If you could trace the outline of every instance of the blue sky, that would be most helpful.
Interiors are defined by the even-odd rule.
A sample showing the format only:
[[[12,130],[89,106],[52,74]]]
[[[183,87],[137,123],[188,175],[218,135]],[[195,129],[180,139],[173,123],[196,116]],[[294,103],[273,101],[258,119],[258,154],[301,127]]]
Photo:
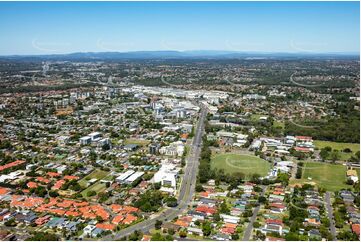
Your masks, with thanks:
[[[153,3],[145,2],[0,2],[0,55],[23,54],[48,54],[95,51],[175,50],[222,50],[276,52],[359,52],[360,38],[360,12],[359,2],[157,2]]]

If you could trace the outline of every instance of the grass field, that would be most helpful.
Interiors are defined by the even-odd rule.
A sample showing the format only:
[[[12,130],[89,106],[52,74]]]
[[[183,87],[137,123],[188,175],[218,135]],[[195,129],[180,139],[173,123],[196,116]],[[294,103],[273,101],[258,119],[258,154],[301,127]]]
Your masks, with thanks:
[[[135,139],[126,139],[124,142],[125,145],[131,144],[135,144],[140,146],[144,146],[149,144],[150,142],[149,140]]]
[[[352,186],[346,184],[346,166],[336,164],[332,164],[317,162],[304,162],[304,165],[302,179],[297,179],[292,181],[292,183],[314,182],[320,187],[324,188],[329,191],[337,191],[344,188],[351,188]],[[307,178],[313,178],[310,180]]]
[[[100,179],[101,179],[107,176],[108,174],[108,172],[100,170],[96,169],[98,170],[95,170],[91,173],[86,176],[78,182],[80,186],[85,187],[86,187],[87,183],[90,179],[94,179],[94,178],[99,180]]]
[[[265,117],[269,117],[267,115],[257,114],[253,114],[250,116],[250,120],[254,122],[258,122],[260,117],[267,116]]]
[[[105,183],[101,182],[100,181],[100,180],[98,181],[81,192],[82,196],[86,198],[87,198],[87,192],[90,191],[95,191],[97,194],[104,191],[106,188],[106,187]],[[110,180],[111,176],[107,176],[103,178],[101,179],[103,180]]]
[[[212,169],[223,169],[226,173],[231,174],[236,172],[240,172],[246,175],[247,179],[253,174],[258,174],[264,177],[269,172],[270,168],[270,164],[266,161],[258,157],[250,155],[232,154],[220,154],[212,157],[211,164]]]
[[[273,127],[277,128],[278,127],[282,129],[286,128],[285,127],[285,123],[284,122],[275,120],[273,123]]]
[[[315,140],[314,143],[317,148],[321,149],[328,146],[331,147],[331,148],[339,151],[341,161],[342,160],[347,160],[354,154],[358,151],[360,151],[360,144],[354,143],[345,143],[337,142],[325,141]],[[346,153],[341,151],[345,149],[346,148],[348,148],[352,150],[352,153]]]

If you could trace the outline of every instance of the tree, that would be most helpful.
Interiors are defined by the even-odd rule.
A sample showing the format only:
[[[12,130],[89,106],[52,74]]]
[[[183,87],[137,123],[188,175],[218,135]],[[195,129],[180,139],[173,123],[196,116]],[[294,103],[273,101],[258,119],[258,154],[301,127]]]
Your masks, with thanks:
[[[5,226],[12,227],[16,226],[16,223],[14,218],[12,218],[8,220],[4,223]]]
[[[165,240],[163,236],[158,232],[154,234],[153,234],[151,238],[152,241],[164,241]]]
[[[325,148],[322,148],[319,154],[321,158],[323,161],[327,159],[329,155],[329,153],[326,149],[325,151]]]
[[[50,198],[51,197],[55,197],[59,196],[58,192],[53,190],[50,190],[49,193]]]
[[[261,226],[259,222],[254,222],[253,225],[254,228],[259,228]]]
[[[174,235],[175,233],[174,229],[173,228],[169,228],[167,232],[169,235]]]
[[[205,236],[209,236],[211,234],[212,230],[212,228],[210,222],[204,222],[202,226],[202,231]]]
[[[161,184],[159,181],[158,183],[154,183],[154,189],[159,190],[161,188]]]
[[[87,196],[89,197],[97,195],[96,194],[96,192],[92,190],[91,190],[87,192]]]
[[[179,231],[179,235],[182,239],[183,238],[187,237],[187,230],[186,229],[182,229]]]
[[[97,158],[97,154],[93,151],[92,150],[89,154],[89,159],[94,162],[94,160],[95,162]]]
[[[227,214],[231,211],[230,210],[227,205],[226,201],[224,200],[222,204],[220,205],[219,212],[222,213]]]
[[[285,239],[288,241],[298,241],[299,239],[299,238],[298,234],[293,232],[290,232],[286,234]]]
[[[231,235],[232,240],[236,240],[234,241],[239,240],[239,235],[236,233]]]
[[[57,236],[54,234],[49,233],[45,232],[35,232],[32,237],[25,239],[28,241],[55,241],[59,240]]]
[[[338,151],[334,150],[333,150],[330,155],[331,160],[334,162],[340,159],[340,155]]]
[[[261,196],[258,198],[258,202],[261,203],[265,203],[267,200],[267,198],[263,196]]]
[[[213,220],[216,222],[218,222],[222,219],[221,218],[219,213],[215,213],[213,216]]]
[[[203,186],[201,184],[197,184],[195,189],[197,193],[198,192],[203,192],[204,190]]]
[[[136,230],[129,236],[129,240],[133,241],[137,241],[141,240],[143,236],[142,232],[141,232],[137,230]]]
[[[168,241],[173,241],[174,239],[172,235],[168,234],[165,236],[165,240]]]
[[[175,197],[171,196],[172,197],[168,197],[166,201],[167,206],[170,207],[176,207],[178,204],[177,199]]]
[[[155,222],[155,228],[157,229],[161,229],[161,227],[163,223],[162,221],[158,220]]]

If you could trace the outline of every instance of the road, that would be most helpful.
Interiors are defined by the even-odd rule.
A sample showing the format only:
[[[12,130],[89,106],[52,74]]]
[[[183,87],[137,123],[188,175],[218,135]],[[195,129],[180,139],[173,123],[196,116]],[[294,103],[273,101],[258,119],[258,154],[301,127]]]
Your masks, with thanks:
[[[207,115],[207,111],[206,108],[201,108],[200,116],[199,117],[198,122],[193,139],[192,145],[188,154],[186,162],[186,166],[184,172],[184,176],[182,180],[181,187],[179,191],[178,202],[178,206],[173,208],[167,208],[157,216],[151,218],[126,228],[114,234],[107,235],[101,238],[101,240],[118,240],[133,233],[134,231],[138,230],[143,232],[147,232],[154,227],[156,221],[159,220],[164,222],[166,221],[170,221],[182,213],[187,209],[188,205],[192,200],[195,189],[196,180],[198,171],[199,159],[201,151],[202,135],[203,137],[205,119]]]
[[[261,204],[259,204],[253,211],[253,213],[249,223],[244,233],[244,235],[242,241],[249,241],[253,230],[253,223],[254,223],[256,219],[261,206]],[[265,192],[267,188],[267,186],[265,186],[261,189],[263,189],[260,195],[260,196],[264,196]]]
[[[333,210],[331,202],[331,196],[330,192],[326,192],[325,196],[326,206],[328,218],[330,222],[330,231],[333,237],[333,240],[336,240],[336,230],[334,220],[333,214]]]

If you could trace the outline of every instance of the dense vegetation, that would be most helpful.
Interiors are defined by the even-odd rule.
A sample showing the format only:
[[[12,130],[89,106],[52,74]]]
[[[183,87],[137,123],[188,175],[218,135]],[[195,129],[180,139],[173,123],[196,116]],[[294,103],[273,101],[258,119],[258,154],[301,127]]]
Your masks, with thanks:
[[[301,135],[310,136],[314,139],[332,141],[339,142],[356,143],[360,143],[360,118],[359,111],[355,110],[352,102],[347,104],[341,104],[336,106],[336,111],[339,116],[333,117],[321,122],[317,121],[310,121],[306,124],[310,127],[303,127],[290,122],[286,122],[285,129],[285,133],[288,135]]]

